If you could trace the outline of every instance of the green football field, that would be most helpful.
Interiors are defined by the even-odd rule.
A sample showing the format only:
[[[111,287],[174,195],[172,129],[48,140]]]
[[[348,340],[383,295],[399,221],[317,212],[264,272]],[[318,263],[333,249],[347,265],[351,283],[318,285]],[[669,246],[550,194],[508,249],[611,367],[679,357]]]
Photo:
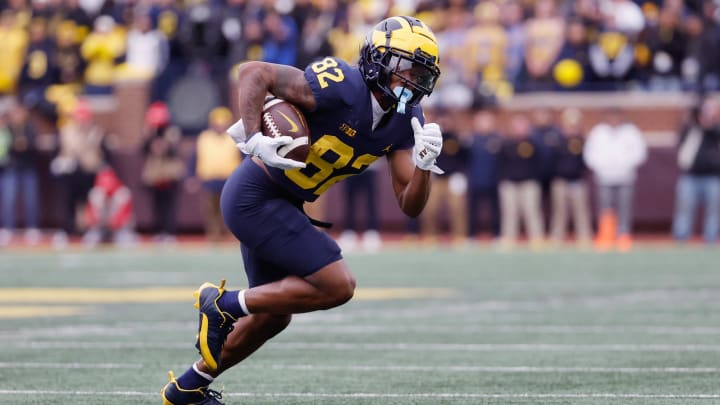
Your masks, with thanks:
[[[699,247],[643,246],[628,254],[560,251],[500,253],[484,247],[455,250],[396,246],[376,255],[353,254],[347,258],[359,281],[355,299],[334,310],[296,316],[288,329],[245,362],[218,378],[213,388],[223,389],[226,404],[579,404],[720,404],[720,250]],[[209,248],[179,245],[173,250],[145,247],[126,250],[52,252],[43,250],[0,252],[0,404],[159,404],[168,369],[180,374],[197,356],[194,345],[196,321],[192,292],[200,283],[227,277],[230,287],[243,287],[245,280],[238,248]]]

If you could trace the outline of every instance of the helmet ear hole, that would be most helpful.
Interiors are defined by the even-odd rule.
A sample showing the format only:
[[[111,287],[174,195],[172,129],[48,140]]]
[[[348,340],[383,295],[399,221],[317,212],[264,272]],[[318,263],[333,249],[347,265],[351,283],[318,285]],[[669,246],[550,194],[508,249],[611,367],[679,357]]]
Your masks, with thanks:
[[[377,80],[378,76],[377,71],[373,68],[369,68],[366,72],[366,76],[367,80],[373,81]]]

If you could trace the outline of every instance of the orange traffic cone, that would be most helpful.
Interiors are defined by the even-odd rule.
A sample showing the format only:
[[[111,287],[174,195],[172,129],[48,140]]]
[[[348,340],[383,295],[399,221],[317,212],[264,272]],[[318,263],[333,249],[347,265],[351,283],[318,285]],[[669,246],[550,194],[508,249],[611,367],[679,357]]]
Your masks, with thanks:
[[[606,210],[601,215],[598,224],[598,231],[594,242],[596,250],[601,251],[607,251],[611,249],[615,240],[617,231],[617,220],[613,210]]]

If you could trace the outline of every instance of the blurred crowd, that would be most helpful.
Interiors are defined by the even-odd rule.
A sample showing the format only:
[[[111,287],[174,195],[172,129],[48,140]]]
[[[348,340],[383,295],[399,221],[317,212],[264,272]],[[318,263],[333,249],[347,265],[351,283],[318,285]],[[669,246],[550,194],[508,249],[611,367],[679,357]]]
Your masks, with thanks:
[[[553,111],[539,107],[531,114],[501,114],[497,106],[520,91],[690,91],[703,94],[720,89],[720,21],[717,2],[706,0],[400,0],[390,2],[321,0],[0,0],[0,246],[10,243],[21,227],[26,243],[39,243],[42,205],[51,184],[62,212],[51,241],[61,247],[75,234],[92,246],[109,239],[124,244],[137,240],[133,188],[117,174],[111,158],[123,142],[99,125],[88,99],[113,95],[119,82],[145,82],[149,89],[143,129],[134,148],[143,157],[139,181],[152,202],[152,233],[160,242],[172,242],[177,232],[177,199],[184,191],[202,194],[206,232],[211,240],[222,240],[226,234],[217,203],[223,182],[242,157],[223,132],[233,121],[229,85],[234,66],[246,60],[261,60],[303,67],[317,58],[333,54],[354,63],[365,32],[387,15],[414,14],[432,26],[440,43],[442,76],[435,91],[426,103],[428,117],[442,125],[447,140],[439,164],[447,173],[437,179],[426,211],[418,221],[407,223],[429,241],[438,237],[441,212],[449,211],[452,239],[461,242],[485,232],[509,248],[525,235],[532,246],[564,243],[570,220],[574,225],[574,240],[581,246],[627,249],[632,245],[632,200],[637,169],[646,160],[647,150],[641,131],[618,110],[606,110],[602,121],[588,131],[579,110]],[[704,239],[710,243],[717,241],[720,189],[717,103],[709,98],[692,111],[678,135],[678,166],[682,173],[677,185],[673,234],[677,240],[691,237],[697,206],[704,203]],[[371,170],[343,183],[348,208],[340,241],[349,249],[361,243],[368,251],[380,247],[375,170]],[[367,207],[364,226],[353,216],[357,202]],[[587,178],[596,189],[589,193]]]
[[[540,106],[529,112],[504,112],[495,108],[465,109],[433,108],[426,109],[428,119],[438,121],[443,129],[444,145],[437,164],[446,172],[435,177],[427,206],[417,221],[410,221],[407,230],[431,245],[449,233],[451,243],[463,246],[474,239],[492,240],[500,249],[511,249],[522,244],[534,249],[572,245],[582,249],[627,251],[633,246],[633,218],[638,171],[648,160],[648,147],[642,132],[620,108],[606,108],[599,120],[589,126],[580,109],[567,108],[559,112]],[[674,199],[672,237],[680,243],[690,240],[699,221],[703,240],[708,245],[716,245],[720,231],[720,100],[707,97],[689,112],[677,134],[676,156],[679,173],[674,194],[671,189],[658,198]],[[339,239],[344,248],[372,251],[378,249],[377,183],[375,172],[369,171],[344,183],[347,205],[344,230]],[[355,218],[359,212],[366,213],[364,225],[358,225]],[[355,209],[359,201],[367,210]],[[358,194],[365,192],[365,201],[359,200]]]
[[[720,88],[720,34],[717,1],[703,0],[400,0],[393,1],[285,0],[115,0],[5,0],[0,2],[0,93],[56,100],[69,92],[89,94],[111,93],[114,82],[126,79],[154,80],[153,100],[164,100],[175,82],[190,69],[200,68],[223,89],[233,65],[246,60],[261,60],[303,67],[316,58],[332,54],[354,62],[363,36],[377,21],[390,14],[414,14],[434,28],[441,46],[443,73],[439,87],[460,83],[489,97],[509,97],[515,92],[547,90],[594,90],[625,89],[710,91]],[[53,85],[70,86],[61,90],[46,92]]]

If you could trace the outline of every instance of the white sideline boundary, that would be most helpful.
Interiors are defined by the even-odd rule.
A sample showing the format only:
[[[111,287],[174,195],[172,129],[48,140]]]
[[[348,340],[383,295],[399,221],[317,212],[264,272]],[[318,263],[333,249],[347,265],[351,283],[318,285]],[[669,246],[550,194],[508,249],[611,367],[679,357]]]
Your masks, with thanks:
[[[269,342],[266,347],[278,350],[301,350],[378,351],[469,352],[524,352],[528,351],[539,352],[720,352],[720,345],[708,344],[541,344],[500,344],[490,343],[486,344],[422,343],[319,343],[297,342]],[[39,341],[37,342],[1,342],[0,347],[0,352],[17,349],[29,349],[33,350],[50,349],[89,349],[110,350],[137,349],[177,349],[188,350],[192,346],[185,342],[91,342],[53,341]]]
[[[263,369],[301,371],[332,371],[403,372],[437,372],[460,373],[605,373],[638,374],[650,373],[655,374],[705,374],[720,373],[720,368],[714,367],[580,367],[520,366],[478,366],[466,365],[462,366],[388,365],[346,365],[342,366],[326,365],[291,364],[245,364],[243,368],[248,369],[256,368]],[[147,368],[139,363],[76,363],[22,362],[0,362],[0,369],[138,369]]]
[[[223,393],[223,397],[266,398],[349,398],[368,399],[376,398],[381,399],[385,398],[402,399],[716,399],[720,398],[720,394],[653,394],[631,393],[565,393],[549,394],[519,393],[515,394],[469,393],[308,393],[304,392],[268,393],[238,392],[240,393]],[[159,397],[159,393],[154,392],[124,391],[75,391],[69,390],[65,391],[57,390],[8,390],[0,389],[0,396],[7,395],[54,395],[96,397],[94,396],[113,397]]]

